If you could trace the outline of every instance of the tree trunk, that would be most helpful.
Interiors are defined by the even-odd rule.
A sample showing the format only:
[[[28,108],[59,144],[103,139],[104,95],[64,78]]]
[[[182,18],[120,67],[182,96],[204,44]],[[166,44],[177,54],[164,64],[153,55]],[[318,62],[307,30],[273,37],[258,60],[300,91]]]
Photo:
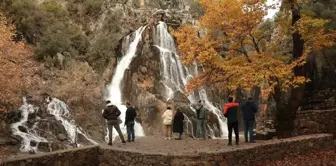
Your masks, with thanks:
[[[294,132],[294,121],[296,117],[296,113],[301,103],[304,91],[305,84],[301,84],[298,88],[293,88],[290,92],[290,96],[287,102],[284,103],[283,96],[280,89],[277,89],[275,96],[277,104],[276,128],[278,138],[283,138],[290,137],[294,135],[293,130]],[[299,32],[295,31],[292,35],[293,45],[293,59],[297,59],[302,56],[304,47],[304,42]],[[300,14],[300,10],[298,6],[293,2],[295,1],[290,1],[292,16],[292,26],[301,18]],[[299,66],[294,68],[294,76],[305,76],[304,68],[303,66]]]

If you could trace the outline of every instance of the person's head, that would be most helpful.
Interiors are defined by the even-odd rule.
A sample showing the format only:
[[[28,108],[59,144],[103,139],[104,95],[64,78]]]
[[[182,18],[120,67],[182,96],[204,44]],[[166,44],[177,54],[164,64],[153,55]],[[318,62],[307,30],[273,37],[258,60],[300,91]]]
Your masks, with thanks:
[[[252,101],[254,99],[252,97],[248,97],[248,101]]]
[[[131,106],[129,102],[126,102],[126,107],[129,108]]]
[[[112,106],[113,105],[110,100],[107,100],[106,102],[106,106]]]
[[[228,103],[229,101],[230,103],[233,102],[233,98],[231,97],[229,97],[228,99]]]
[[[170,108],[168,105],[167,110],[171,110],[171,106]]]

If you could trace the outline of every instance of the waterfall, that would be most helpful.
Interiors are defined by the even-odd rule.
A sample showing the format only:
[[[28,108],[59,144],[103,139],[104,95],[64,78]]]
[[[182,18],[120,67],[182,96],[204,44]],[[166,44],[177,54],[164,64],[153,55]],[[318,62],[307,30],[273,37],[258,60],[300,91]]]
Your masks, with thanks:
[[[27,152],[34,151],[32,152],[37,152],[39,143],[43,142],[45,143],[49,142],[47,139],[40,136],[37,131],[38,129],[38,125],[40,120],[46,120],[36,117],[36,122],[32,125],[28,125],[29,118],[28,118],[30,114],[36,114],[39,110],[39,108],[31,104],[28,104],[25,97],[23,99],[23,105],[19,109],[21,112],[21,117],[20,121],[12,124],[11,127],[13,134],[18,136],[22,138],[21,143],[20,151]],[[67,133],[68,139],[72,144],[76,143],[76,134],[80,134],[84,136],[87,140],[94,144],[98,144],[95,141],[89,138],[82,128],[78,127],[75,123],[70,117],[70,113],[68,108],[66,104],[62,101],[56,98],[47,97],[47,103],[48,101],[47,110],[48,115],[54,116],[57,121],[61,122],[62,126],[63,126]],[[35,141],[35,145],[31,144]],[[20,131],[24,128],[25,131]],[[46,132],[48,131],[43,131]]]
[[[124,122],[126,110],[126,106],[122,104],[122,96],[120,86],[121,82],[123,79],[125,71],[129,66],[132,60],[136,55],[136,52],[138,44],[141,40],[141,36],[146,27],[141,27],[132,34],[130,35],[135,35],[133,40],[130,44],[125,53],[125,54],[121,60],[119,61],[115,71],[115,73],[112,79],[112,81],[110,85],[108,85],[108,96],[105,100],[109,100],[118,107],[121,112],[120,118],[121,118],[123,124]],[[135,126],[135,135],[138,136],[144,136],[144,132],[142,126],[138,123],[136,121]],[[113,140],[116,138],[117,134],[116,130],[114,128],[113,130]],[[122,133],[126,133],[126,129],[125,127],[121,127]],[[104,140],[108,141],[108,133]],[[131,38],[127,35],[126,40],[128,40]]]
[[[44,142],[49,142],[44,138],[39,136],[37,132],[34,130],[36,126],[37,125],[32,125],[34,126],[30,129],[28,128],[27,123],[28,119],[28,115],[32,113],[36,113],[39,110],[38,107],[36,107],[32,105],[27,103],[25,96],[23,99],[23,105],[18,109],[21,110],[21,117],[20,121],[17,122],[12,124],[11,127],[14,136],[15,135],[20,136],[22,139],[21,144],[20,151],[27,152],[31,151],[36,152],[37,150],[37,146],[31,146],[31,142],[37,142],[35,143]],[[26,128],[27,130],[27,132],[21,132],[19,128],[20,126]]]
[[[200,98],[200,99],[205,101],[205,107],[209,110],[213,111],[217,117],[219,122],[221,133],[221,137],[224,137],[228,135],[228,131],[226,126],[227,126],[225,122],[224,116],[221,110],[220,110],[211,103],[208,99],[208,97],[205,89],[203,88],[199,90],[198,90]],[[198,67],[199,66],[195,65],[195,75],[198,75]]]
[[[49,98],[48,96],[47,101],[48,102],[47,109],[48,113],[54,116],[56,120],[61,122],[67,133],[69,141],[73,144],[77,143],[76,138],[77,134],[81,134],[82,135],[89,141],[94,144],[96,144],[98,143],[88,137],[83,131],[83,129],[76,125],[74,121],[70,117],[70,115],[68,107],[64,102],[56,98]]]
[[[187,84],[187,80],[185,74],[185,69],[182,64],[176,51],[176,48],[174,40],[167,30],[167,25],[163,22],[159,22],[155,36],[154,41],[155,45],[154,46],[158,48],[160,52],[160,58],[162,65],[161,73],[160,73],[163,77],[162,83],[165,85],[166,89],[166,94],[170,94],[165,96],[167,101],[170,99],[175,91],[180,91],[184,92],[185,90],[185,85]]]
[[[175,43],[173,37],[169,33],[167,29],[167,25],[163,22],[159,22],[156,29],[155,37],[154,42],[155,46],[159,49],[160,53],[160,58],[162,66],[161,73],[163,76],[162,82],[165,86],[166,90],[166,95],[165,97],[167,101],[172,98],[173,93],[177,91],[184,92],[187,84],[190,79],[194,76],[198,74],[198,68],[196,63],[194,66],[196,70],[190,72],[188,68],[183,66],[177,53]],[[227,135],[227,130],[222,113],[219,109],[214,106],[209,101],[205,90],[201,88],[198,93],[200,99],[205,101],[205,106],[208,110],[213,112],[217,117],[219,122],[221,133],[221,137]],[[187,97],[193,103],[197,101],[196,90]],[[213,133],[211,137],[214,137]]]

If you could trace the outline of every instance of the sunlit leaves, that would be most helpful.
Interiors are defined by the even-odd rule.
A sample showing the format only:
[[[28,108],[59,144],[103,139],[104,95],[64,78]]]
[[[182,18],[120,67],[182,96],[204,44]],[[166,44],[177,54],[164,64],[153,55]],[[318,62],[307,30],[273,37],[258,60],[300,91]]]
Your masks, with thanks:
[[[319,50],[322,48],[331,46],[333,44],[335,37],[334,33],[326,33],[322,27],[328,21],[320,19],[314,19],[304,15],[292,28],[290,12],[284,10],[278,16],[274,22],[267,20],[263,20],[267,7],[263,0],[215,0],[211,1],[205,0],[200,0],[200,4],[206,11],[205,15],[201,17],[199,25],[195,26],[189,25],[185,25],[173,33],[177,40],[179,50],[182,58],[186,64],[191,64],[195,61],[204,68],[204,72],[190,81],[188,86],[188,90],[199,88],[205,85],[215,85],[221,90],[241,88],[250,89],[256,86],[261,87],[264,95],[272,94],[275,86],[279,87],[283,90],[297,86],[308,81],[305,77],[295,77],[293,71],[295,67],[304,65],[307,56],[309,52]],[[299,58],[293,59],[288,50],[290,50],[291,34],[298,31],[301,35],[305,42],[303,55]]]

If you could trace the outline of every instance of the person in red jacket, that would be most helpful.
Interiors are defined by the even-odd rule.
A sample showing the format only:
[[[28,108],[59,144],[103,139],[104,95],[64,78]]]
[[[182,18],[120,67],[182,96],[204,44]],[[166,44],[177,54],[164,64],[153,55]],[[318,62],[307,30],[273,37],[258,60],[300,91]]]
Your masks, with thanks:
[[[229,103],[227,103],[224,107],[224,116],[227,117],[227,124],[229,133],[228,138],[229,138],[229,142],[228,145],[232,146],[232,130],[234,131],[236,139],[236,145],[239,145],[239,141],[238,124],[238,109],[239,103],[235,103],[233,98],[231,97],[228,98]]]

